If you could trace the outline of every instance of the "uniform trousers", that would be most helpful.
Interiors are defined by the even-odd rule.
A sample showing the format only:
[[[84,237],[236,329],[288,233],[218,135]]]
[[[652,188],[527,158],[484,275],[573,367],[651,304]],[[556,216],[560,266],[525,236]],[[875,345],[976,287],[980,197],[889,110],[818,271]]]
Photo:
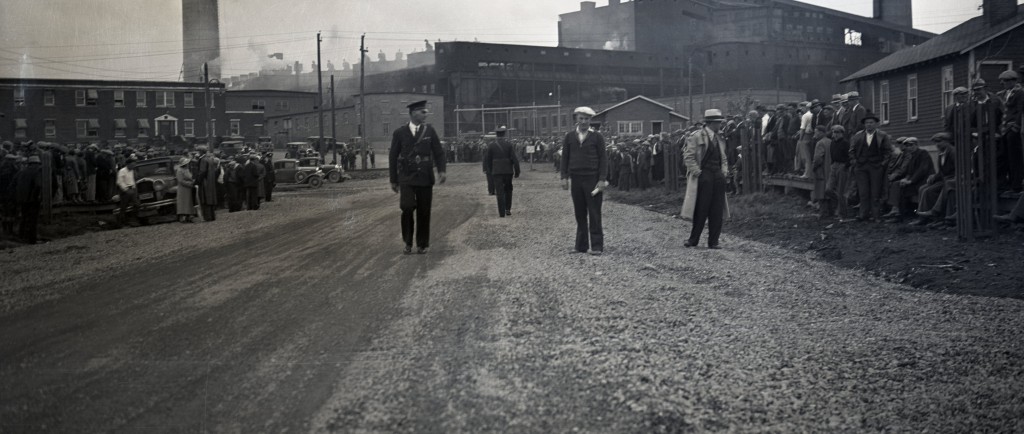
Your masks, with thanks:
[[[490,173],[486,173],[487,183],[488,194],[491,195],[495,195],[496,193],[495,188],[494,177]]]
[[[574,213],[577,225],[575,247],[577,252],[585,252],[589,249],[596,251],[603,251],[603,232],[601,220],[601,207],[603,199],[603,191],[595,195],[591,194],[597,185],[600,178],[596,175],[570,175],[571,183],[570,192],[574,207]]]
[[[429,248],[430,220],[432,201],[432,186],[413,186],[401,183],[400,190],[401,227],[403,240],[407,246],[413,246],[414,234],[417,247],[422,248]]]
[[[499,216],[504,216],[510,212],[512,204],[513,186],[512,182],[513,176],[512,174],[495,174],[497,175],[492,175],[494,179]]]
[[[854,168],[854,175],[856,182],[860,205],[859,218],[864,219],[872,218],[877,219],[880,215],[880,201],[883,197],[883,192],[885,177],[885,171],[881,164],[875,163],[868,163]]]
[[[695,204],[692,229],[689,239],[691,245],[697,245],[706,223],[709,229],[708,246],[717,246],[723,225],[726,195],[726,180],[724,174],[719,170],[702,170],[698,178],[697,194]]]

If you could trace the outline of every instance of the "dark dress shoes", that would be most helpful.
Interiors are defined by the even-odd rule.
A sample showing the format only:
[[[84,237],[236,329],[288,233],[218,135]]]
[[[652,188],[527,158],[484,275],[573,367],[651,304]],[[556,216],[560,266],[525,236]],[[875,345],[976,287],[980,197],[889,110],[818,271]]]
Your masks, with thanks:
[[[428,252],[428,248],[426,247],[419,247],[417,250],[417,254],[425,254]]]
[[[684,243],[684,247],[689,248],[695,247],[698,244],[687,239],[686,243],[685,241]]]
[[[412,253],[412,246],[410,245],[406,245],[403,253],[408,255]]]

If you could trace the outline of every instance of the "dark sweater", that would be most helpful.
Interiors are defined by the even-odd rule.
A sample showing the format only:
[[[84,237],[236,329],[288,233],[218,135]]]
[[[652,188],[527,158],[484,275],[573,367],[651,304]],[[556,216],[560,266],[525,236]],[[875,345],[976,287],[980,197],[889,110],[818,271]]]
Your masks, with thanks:
[[[595,131],[589,132],[583,143],[579,142],[576,129],[566,133],[563,143],[560,170],[562,179],[568,179],[570,175],[596,175],[600,179],[604,179],[608,170],[607,155],[603,136]]]

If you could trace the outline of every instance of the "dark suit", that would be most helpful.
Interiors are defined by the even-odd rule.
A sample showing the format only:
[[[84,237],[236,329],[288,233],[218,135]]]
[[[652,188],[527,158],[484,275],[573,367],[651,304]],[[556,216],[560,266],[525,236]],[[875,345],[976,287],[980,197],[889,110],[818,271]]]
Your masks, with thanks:
[[[435,183],[434,166],[441,173],[445,172],[446,162],[440,140],[432,126],[425,124],[418,126],[418,133],[414,136],[407,123],[394,131],[389,154],[389,163],[390,183],[399,185],[400,193],[401,224],[403,240],[407,246],[412,246],[414,234],[417,248],[429,248],[430,213],[432,204],[432,187]]]
[[[575,248],[577,252],[585,252],[589,249],[596,251],[603,251],[603,230],[601,222],[601,207],[603,199],[603,192],[593,195],[591,194],[599,182],[606,177],[608,170],[608,160],[603,136],[595,130],[589,130],[583,142],[580,142],[577,130],[573,128],[563,139],[563,153],[560,165],[561,180],[571,179],[570,187],[577,226]]]
[[[499,216],[503,217],[510,212],[512,204],[512,195],[513,191],[512,178],[520,177],[520,165],[512,144],[503,138],[499,138],[488,145],[483,158],[484,171],[490,174],[494,181],[498,207]]]
[[[892,154],[891,140],[887,134],[879,130],[875,131],[872,144],[867,142],[867,133],[862,130],[853,135],[850,146],[850,159],[860,198],[860,211],[859,218],[863,219],[872,218],[879,219],[879,202],[882,198],[885,175],[883,164]]]
[[[200,158],[198,173],[195,179],[195,185],[199,187],[199,198],[202,209],[203,217],[205,221],[211,221],[215,220],[215,209],[218,203],[217,182],[220,168],[218,159],[211,154],[205,154]]]
[[[239,179],[244,190],[248,210],[259,210],[259,205],[258,189],[260,181],[259,178],[259,169],[255,160],[250,160],[238,167]]]
[[[909,215],[913,210],[910,200],[920,189],[934,172],[934,167],[928,151],[919,149],[911,153],[905,152],[901,169],[899,175],[894,179],[890,193],[890,203],[904,216]],[[900,180],[907,180],[911,183],[907,185],[900,185]]]
[[[863,128],[863,121],[867,114],[866,108],[858,102],[851,102],[852,105],[849,112],[848,117],[846,117],[844,127],[847,131],[847,135],[852,135],[859,131]]]

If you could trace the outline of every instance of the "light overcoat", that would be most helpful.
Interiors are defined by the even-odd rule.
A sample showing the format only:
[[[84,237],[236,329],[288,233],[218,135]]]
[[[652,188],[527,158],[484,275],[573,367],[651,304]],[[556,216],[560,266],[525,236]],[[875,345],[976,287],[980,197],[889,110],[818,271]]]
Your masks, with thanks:
[[[680,217],[687,220],[692,220],[695,212],[696,198],[698,189],[699,177],[696,175],[700,169],[700,164],[712,141],[717,142],[717,147],[721,155],[722,173],[728,175],[729,170],[726,145],[721,133],[713,135],[716,139],[712,139],[712,132],[705,127],[690,135],[686,140],[686,144],[683,150],[683,158],[687,171],[687,183],[685,195]],[[728,219],[731,215],[727,198],[724,209],[724,218]]]

